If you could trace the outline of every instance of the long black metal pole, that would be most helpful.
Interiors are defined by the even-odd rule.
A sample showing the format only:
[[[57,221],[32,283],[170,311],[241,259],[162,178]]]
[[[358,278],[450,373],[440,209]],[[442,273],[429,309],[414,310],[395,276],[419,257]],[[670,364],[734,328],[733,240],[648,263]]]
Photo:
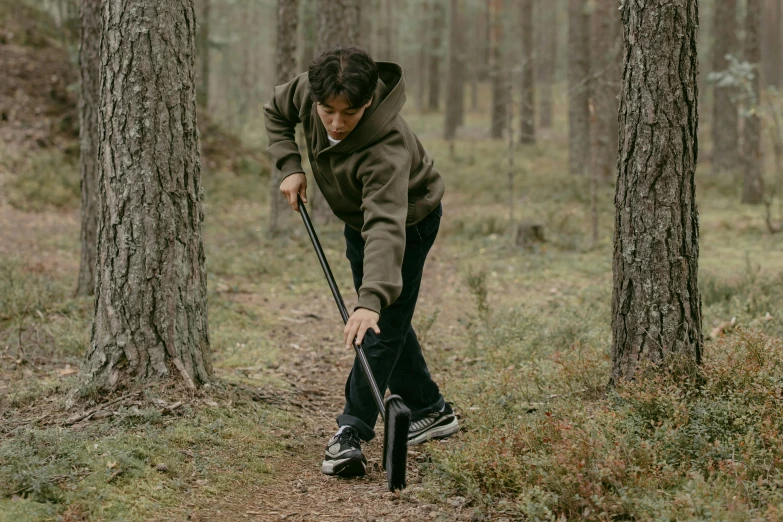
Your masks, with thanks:
[[[316,253],[344,322],[347,323],[349,316],[347,310],[328,263],[313,226],[303,202],[301,196],[297,195],[299,210]],[[356,353],[357,357],[364,372],[379,410],[382,418],[385,420],[385,410],[382,396],[373,375],[368,361],[361,345],[351,341]]]

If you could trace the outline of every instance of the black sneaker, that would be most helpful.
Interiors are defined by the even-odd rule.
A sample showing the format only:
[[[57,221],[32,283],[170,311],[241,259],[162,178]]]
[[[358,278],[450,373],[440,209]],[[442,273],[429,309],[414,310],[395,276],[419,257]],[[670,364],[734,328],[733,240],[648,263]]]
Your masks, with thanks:
[[[345,427],[342,431],[331,438],[328,443],[325,452],[325,458],[322,464],[322,473],[329,475],[334,475],[345,477],[363,476],[365,474],[367,461],[361,450],[358,432],[352,427]]]
[[[459,429],[458,421],[449,403],[447,403],[443,411],[432,413],[421,419],[411,423],[408,436],[408,445],[415,445],[433,438],[444,438],[456,433]]]

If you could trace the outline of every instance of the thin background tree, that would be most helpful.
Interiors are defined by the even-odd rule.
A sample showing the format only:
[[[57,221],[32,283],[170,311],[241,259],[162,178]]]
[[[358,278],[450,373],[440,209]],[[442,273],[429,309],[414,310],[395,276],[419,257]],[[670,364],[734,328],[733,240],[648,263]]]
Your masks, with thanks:
[[[293,79],[297,71],[297,34],[299,7],[299,0],[278,0],[277,20],[276,69],[276,84],[280,85]],[[279,170],[272,165],[270,175],[270,208],[267,235],[274,236],[278,231],[279,226],[278,222],[281,211],[286,205],[279,190],[281,181]]]
[[[81,83],[79,107],[80,123],[80,138],[81,242],[81,256],[76,295],[93,295],[95,282],[94,276],[97,259],[97,244],[98,202],[99,197],[97,163],[99,136],[98,110],[100,91],[100,46],[101,24],[101,0],[82,0],[80,7],[80,32],[79,65]]]

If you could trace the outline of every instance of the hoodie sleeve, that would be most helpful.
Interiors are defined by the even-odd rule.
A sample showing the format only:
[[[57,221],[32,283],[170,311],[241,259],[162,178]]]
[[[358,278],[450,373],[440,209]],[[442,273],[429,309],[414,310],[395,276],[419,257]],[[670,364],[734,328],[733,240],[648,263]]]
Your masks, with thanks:
[[[311,104],[309,93],[309,80],[306,72],[287,83],[276,87],[271,99],[263,108],[268,141],[267,150],[271,157],[274,165],[281,173],[281,179],[295,173],[303,172],[299,150],[295,141],[295,126],[302,121],[303,111],[309,112]]]
[[[401,271],[406,242],[406,222],[408,211],[408,184],[410,173],[411,159],[402,134],[398,132],[392,132],[373,147],[373,153],[358,167],[357,176],[362,186],[362,210],[364,214],[364,223],[361,233],[365,241],[362,284],[359,290],[358,308],[366,308],[377,312],[393,303],[399,296],[402,290],[402,278]]]

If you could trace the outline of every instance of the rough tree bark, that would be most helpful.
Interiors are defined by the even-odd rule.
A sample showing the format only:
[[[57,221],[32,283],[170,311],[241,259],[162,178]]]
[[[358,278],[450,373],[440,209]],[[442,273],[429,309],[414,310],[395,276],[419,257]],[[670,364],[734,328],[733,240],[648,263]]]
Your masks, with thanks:
[[[430,36],[429,63],[429,89],[428,104],[430,110],[437,111],[440,105],[441,83],[441,74],[440,69],[442,49],[441,43],[443,39],[445,12],[443,0],[433,0],[432,5],[432,23]]]
[[[346,46],[357,45],[360,34],[360,0],[317,0],[318,46],[319,52],[323,52],[339,45]],[[311,204],[313,213],[321,223],[331,221],[332,213],[326,201],[316,183],[310,183],[312,190]]]
[[[713,152],[712,164],[715,174],[731,172],[735,171],[738,165],[738,155],[739,133],[738,108],[733,98],[736,93],[734,89],[714,85],[712,124]],[[738,56],[737,42],[736,11],[736,0],[722,0],[716,4],[713,34],[714,42],[713,46],[712,67],[713,72],[725,71],[730,63],[725,58],[728,53]]]
[[[533,0],[521,0],[521,9],[522,50],[521,93],[520,144],[532,144],[536,142],[535,129],[535,63],[533,7]],[[554,31],[554,27],[548,30]]]
[[[100,100],[100,46],[101,24],[101,0],[85,0],[81,1],[79,63],[81,79],[81,91],[79,104],[80,118],[80,164],[81,186],[81,259],[76,291],[76,295],[93,295],[95,281],[94,276],[97,259],[97,228],[99,208],[98,173],[98,156],[99,131],[98,112]]]
[[[548,28],[557,28],[557,2],[541,2],[535,6],[539,13],[540,27],[548,29],[539,31],[539,49],[538,54],[539,58],[537,70],[538,72],[539,106],[540,119],[539,124],[542,129],[548,129],[552,127],[553,115],[553,87],[557,56],[558,30]]]
[[[445,112],[444,139],[451,140],[455,139],[456,131],[461,122],[464,109],[464,94],[465,72],[463,41],[462,35],[464,31],[462,21],[461,6],[459,0],[450,0],[449,56],[448,86]]]
[[[703,346],[700,296],[697,283],[699,244],[698,214],[695,199],[694,176],[697,159],[698,100],[696,35],[698,24],[698,0],[673,0],[666,2],[624,2],[621,13],[624,30],[623,75],[619,109],[620,141],[614,239],[612,315],[612,382],[632,378],[641,360],[661,363],[672,355],[680,355],[699,364]]]
[[[275,63],[276,67],[276,85],[280,85],[290,80],[296,75],[297,69],[297,30],[298,26],[299,0],[277,0],[277,30]],[[279,227],[278,222],[280,213],[287,205],[280,192],[280,171],[272,165],[270,175],[270,211],[267,232],[267,237],[272,237],[277,234]]]
[[[617,112],[618,104],[617,96],[620,89],[621,70],[620,66],[622,42],[620,18],[616,3],[611,1],[596,2],[592,25],[593,35],[591,67],[592,75],[590,94],[593,102],[594,114],[593,118],[594,124],[591,130],[593,151],[592,156],[594,174],[600,182],[605,183],[611,179],[616,171],[616,164],[618,141]]]
[[[509,82],[504,57],[502,25],[503,0],[488,0],[490,7],[491,28],[490,41],[491,52],[490,59],[490,73],[492,85],[491,100],[491,139],[501,139],[507,122]]]
[[[586,0],[568,0],[568,114],[569,136],[569,172],[573,175],[584,175],[588,173],[590,164],[590,147],[589,86],[590,60],[590,16]]]
[[[191,388],[210,381],[212,374],[207,318],[207,278],[201,232],[203,217],[195,85],[195,22],[193,0],[115,0],[104,3],[101,45],[99,184],[102,194],[98,236],[98,257],[95,310],[90,345],[83,368],[87,388],[114,389],[134,381],[179,377]]]
[[[749,204],[759,204],[763,202],[764,188],[762,173],[761,148],[760,134],[761,130],[761,121],[757,110],[752,110],[745,118],[743,130],[743,149],[744,175],[742,197],[742,202]],[[750,104],[753,109],[760,103],[761,98],[760,75],[760,66],[761,56],[760,52],[759,31],[761,23],[761,0],[747,0],[745,35],[745,60],[756,66],[751,84],[753,99]]]

